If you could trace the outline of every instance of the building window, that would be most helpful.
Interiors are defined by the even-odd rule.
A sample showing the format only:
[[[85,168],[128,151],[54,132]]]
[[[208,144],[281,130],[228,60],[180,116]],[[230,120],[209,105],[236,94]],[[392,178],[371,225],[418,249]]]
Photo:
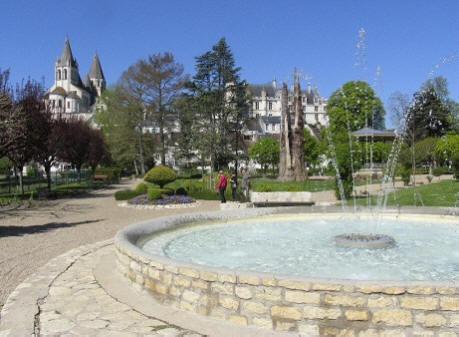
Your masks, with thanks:
[[[67,69],[64,69],[64,80],[67,80]]]
[[[269,102],[268,107],[269,110],[272,110],[273,105],[272,102]]]
[[[62,102],[60,99],[58,102],[58,107],[61,108],[62,108]]]
[[[67,102],[67,108],[70,109],[70,102]]]
[[[61,80],[61,70],[59,69],[57,73],[57,79],[60,80]]]
[[[259,102],[257,102],[259,101],[255,102],[255,109],[258,110],[259,110]]]
[[[318,112],[319,108],[318,106],[315,106],[314,109],[315,112]]]

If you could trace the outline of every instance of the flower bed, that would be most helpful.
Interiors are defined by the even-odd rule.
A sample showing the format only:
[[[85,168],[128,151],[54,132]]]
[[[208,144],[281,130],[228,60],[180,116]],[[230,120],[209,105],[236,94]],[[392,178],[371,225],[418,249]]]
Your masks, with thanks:
[[[153,205],[157,206],[162,205],[173,205],[188,204],[196,202],[195,199],[188,196],[182,195],[177,195],[167,196],[167,198],[164,196],[160,199],[149,200],[147,194],[143,194],[129,200],[127,204],[134,205]]]

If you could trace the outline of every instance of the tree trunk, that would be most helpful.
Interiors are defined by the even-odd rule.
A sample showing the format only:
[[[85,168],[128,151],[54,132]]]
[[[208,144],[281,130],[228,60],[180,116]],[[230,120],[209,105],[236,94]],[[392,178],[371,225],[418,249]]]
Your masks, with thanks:
[[[294,100],[295,116],[293,131],[292,158],[292,163],[294,179],[296,181],[301,181],[306,179],[305,169],[304,152],[304,137],[303,130],[304,126],[302,101],[299,77],[298,73],[295,70]]]
[[[47,181],[47,187],[49,192],[51,192],[51,173],[50,168],[51,168],[49,164],[45,164],[47,165],[44,165]]]
[[[21,167],[22,168],[18,168],[19,174],[19,186],[21,193],[21,195],[24,195],[23,177],[23,168]]]
[[[140,131],[139,134],[138,138],[139,144],[139,151],[140,171],[143,176],[145,173],[145,168],[143,150],[143,143],[141,133]]]
[[[286,83],[283,83],[281,98],[281,122],[280,145],[279,180],[282,181],[290,181],[294,180],[293,170],[292,163],[292,137],[290,117],[290,113],[288,107],[288,91]]]
[[[136,176],[140,175],[139,174],[138,165],[137,167],[137,162],[135,159],[133,162],[135,170]]]

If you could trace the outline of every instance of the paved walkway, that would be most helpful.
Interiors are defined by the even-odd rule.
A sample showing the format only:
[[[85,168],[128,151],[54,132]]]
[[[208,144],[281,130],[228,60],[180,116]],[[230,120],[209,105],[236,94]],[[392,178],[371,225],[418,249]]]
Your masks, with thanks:
[[[203,335],[171,325],[166,322],[141,314],[124,304],[119,302],[106,293],[104,289],[98,284],[93,274],[93,270],[99,262],[100,257],[113,250],[113,245],[109,245],[81,257],[72,264],[67,270],[57,277],[49,288],[49,294],[39,306],[40,310],[38,318],[39,324],[36,332],[38,336],[54,336],[58,335],[63,337],[78,336],[124,336],[128,337],[145,336],[170,336],[197,337]]]

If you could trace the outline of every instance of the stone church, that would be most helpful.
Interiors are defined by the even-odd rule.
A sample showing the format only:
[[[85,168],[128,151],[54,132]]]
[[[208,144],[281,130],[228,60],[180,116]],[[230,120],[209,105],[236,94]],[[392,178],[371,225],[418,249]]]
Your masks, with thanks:
[[[78,63],[73,55],[68,38],[66,38],[61,56],[55,60],[54,79],[54,84],[47,92],[45,96],[46,101],[50,104],[51,110],[55,116],[60,116],[64,118],[73,118],[82,119],[91,122],[96,110],[102,107],[100,99],[102,93],[106,86],[106,82],[97,52],[94,54],[89,71],[83,80],[81,80]]]

